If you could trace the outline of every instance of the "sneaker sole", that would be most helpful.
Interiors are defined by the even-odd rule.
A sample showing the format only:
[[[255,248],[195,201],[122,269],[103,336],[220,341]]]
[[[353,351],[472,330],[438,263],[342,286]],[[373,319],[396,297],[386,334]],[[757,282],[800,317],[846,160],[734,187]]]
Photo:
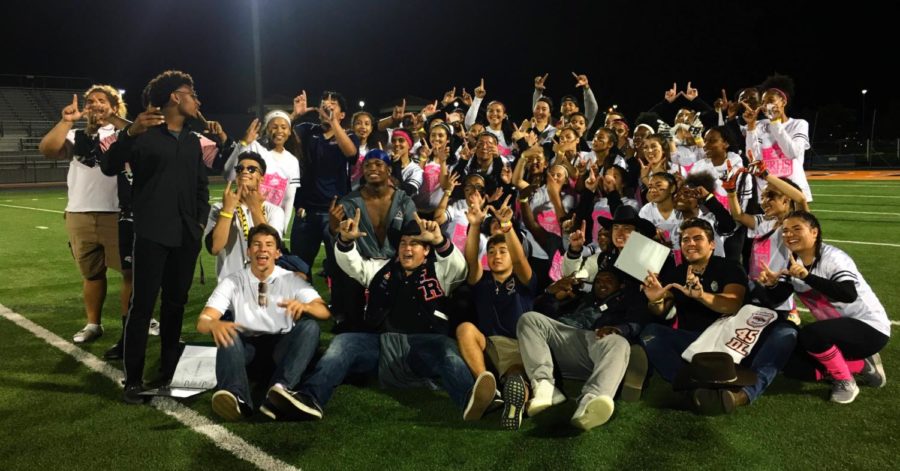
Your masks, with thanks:
[[[694,391],[693,396],[693,403],[699,413],[711,416],[728,414],[734,411],[736,407],[735,403],[734,396],[730,391],[721,389],[705,389],[701,388]]]
[[[318,420],[322,418],[322,413],[314,408],[311,408],[293,398],[288,392],[283,389],[277,388],[271,388],[267,394],[267,398],[278,410],[299,412],[299,414],[289,414],[290,418],[295,419],[309,419],[313,418]]]
[[[852,396],[848,399],[843,400],[839,400],[835,399],[834,395],[831,396],[830,401],[839,404],[849,404],[853,402],[858,397],[859,393],[859,389],[857,388]]]
[[[477,380],[472,394],[463,415],[463,420],[468,421],[480,420],[486,410],[492,403],[494,399],[496,390],[496,379],[490,374],[485,376],[479,376],[480,381]]]
[[[528,403],[527,412],[528,416],[532,417],[555,405],[561,404],[566,401],[566,398],[557,388],[553,393],[550,403],[534,405],[534,398]]]
[[[262,414],[268,417],[273,420],[278,420],[277,414],[272,410],[268,408],[266,404],[263,404],[259,409]]]
[[[501,420],[501,427],[506,430],[517,430],[520,428],[523,416],[526,399],[527,390],[524,381],[521,376],[517,375],[510,378],[508,378],[504,386],[502,395],[504,403]]]
[[[883,388],[886,384],[886,374],[879,354],[875,354],[873,362],[875,370],[875,374],[866,375],[864,383],[867,386],[877,388]]]
[[[640,400],[643,386],[649,368],[649,364],[646,352],[640,345],[632,345],[627,369],[623,381],[621,396],[622,400],[628,402],[636,402]]]
[[[598,396],[591,400],[586,407],[585,412],[582,416],[571,420],[572,425],[586,431],[604,424],[609,421],[614,411],[614,404],[611,398],[604,396]]]
[[[236,421],[241,418],[240,408],[236,398],[231,393],[224,391],[217,391],[212,398],[212,409],[221,418],[228,421]]]

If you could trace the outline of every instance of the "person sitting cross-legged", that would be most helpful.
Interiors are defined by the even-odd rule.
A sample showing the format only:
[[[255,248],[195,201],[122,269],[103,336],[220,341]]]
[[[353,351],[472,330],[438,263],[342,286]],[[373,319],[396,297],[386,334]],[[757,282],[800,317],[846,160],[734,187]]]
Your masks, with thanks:
[[[299,382],[318,345],[320,330],[314,319],[324,320],[331,316],[327,306],[313,287],[300,276],[276,266],[275,261],[280,255],[281,240],[277,230],[266,224],[260,224],[249,230],[248,268],[234,272],[219,283],[199,317],[196,329],[203,334],[211,334],[218,348],[216,363],[217,390],[212,397],[213,410],[225,420],[237,420],[253,411],[246,365],[252,361],[257,351],[272,346],[275,368],[266,398],[259,410],[272,419],[288,419],[300,416],[292,399],[292,388]],[[225,319],[224,314],[230,310],[234,319]]]
[[[364,319],[371,329],[367,332],[347,332],[336,335],[310,376],[302,383],[294,397],[295,402],[304,408],[307,418],[322,419],[322,409],[348,374],[377,373],[382,386],[436,388],[434,380],[438,380],[459,408],[465,407],[467,391],[472,387],[473,381],[453,339],[448,335],[449,317],[444,313],[447,294],[463,281],[466,270],[464,257],[441,232],[437,222],[420,220],[417,216],[403,227],[398,245],[397,256],[391,259],[365,259],[359,252],[355,241],[367,234],[359,231],[361,211],[358,207],[354,217],[341,221],[334,257],[341,269],[369,290]]]

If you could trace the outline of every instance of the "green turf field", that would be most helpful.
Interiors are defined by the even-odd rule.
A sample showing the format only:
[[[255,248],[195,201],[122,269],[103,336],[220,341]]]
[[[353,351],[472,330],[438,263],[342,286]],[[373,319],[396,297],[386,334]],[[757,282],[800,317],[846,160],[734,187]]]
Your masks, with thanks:
[[[900,447],[900,410],[895,401],[900,392],[900,349],[895,340],[882,353],[889,381],[883,389],[864,388],[853,405],[828,403],[829,384],[802,383],[779,377],[762,398],[730,416],[708,418],[689,413],[664,382],[654,377],[640,404],[616,402],[617,411],[609,423],[588,433],[579,433],[567,424],[574,409],[573,400],[526,421],[519,432],[501,432],[496,414],[475,423],[465,423],[444,392],[390,391],[346,385],[339,387],[320,422],[276,423],[259,416],[242,423],[224,424],[224,428],[257,448],[262,455],[304,469],[506,469],[740,468],[769,469],[890,468]],[[120,386],[10,321],[0,317],[0,421],[4,435],[0,442],[0,469],[248,469],[255,466],[154,407],[123,405]],[[68,341],[84,325],[80,277],[68,251],[62,213],[66,203],[64,189],[0,191],[0,303]],[[813,181],[814,209],[824,226],[824,238],[851,254],[893,320],[900,320],[900,293],[893,273],[900,264],[900,181]],[[100,358],[120,333],[118,296],[120,283],[113,274],[104,314],[106,335],[82,349]],[[195,319],[214,285],[195,280],[184,322],[184,339],[190,343],[212,342],[194,331]],[[206,393],[184,403],[191,409],[217,423]],[[152,336],[148,356],[148,378],[158,362],[158,338]],[[200,255],[208,277],[214,280],[214,259],[206,254]],[[581,385],[571,382],[566,388],[573,396]],[[221,194],[219,186],[210,189],[213,197]]]

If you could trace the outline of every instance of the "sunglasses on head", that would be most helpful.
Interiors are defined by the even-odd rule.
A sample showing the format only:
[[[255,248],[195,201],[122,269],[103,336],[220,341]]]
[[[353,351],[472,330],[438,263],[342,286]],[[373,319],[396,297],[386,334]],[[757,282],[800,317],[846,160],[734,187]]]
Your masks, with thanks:
[[[244,170],[247,170],[248,173],[253,174],[254,174],[260,171],[260,168],[257,166],[246,166],[239,164],[234,167],[234,169],[238,174],[243,173]]]

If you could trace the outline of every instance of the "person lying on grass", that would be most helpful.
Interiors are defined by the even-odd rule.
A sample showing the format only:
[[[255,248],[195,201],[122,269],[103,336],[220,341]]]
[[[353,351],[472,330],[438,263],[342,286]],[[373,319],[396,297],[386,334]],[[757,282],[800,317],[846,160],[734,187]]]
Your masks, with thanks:
[[[320,330],[314,319],[324,320],[330,317],[329,309],[314,288],[303,278],[275,265],[275,260],[281,255],[279,231],[265,223],[250,228],[248,254],[249,267],[233,273],[222,280],[216,287],[199,317],[197,327],[198,332],[211,335],[217,346],[216,371],[217,389],[212,398],[213,411],[226,420],[237,420],[252,413],[253,407],[246,367],[258,352],[271,352],[275,367],[261,412],[272,419],[290,418],[299,414],[292,402],[292,388],[297,384],[318,346]]]

